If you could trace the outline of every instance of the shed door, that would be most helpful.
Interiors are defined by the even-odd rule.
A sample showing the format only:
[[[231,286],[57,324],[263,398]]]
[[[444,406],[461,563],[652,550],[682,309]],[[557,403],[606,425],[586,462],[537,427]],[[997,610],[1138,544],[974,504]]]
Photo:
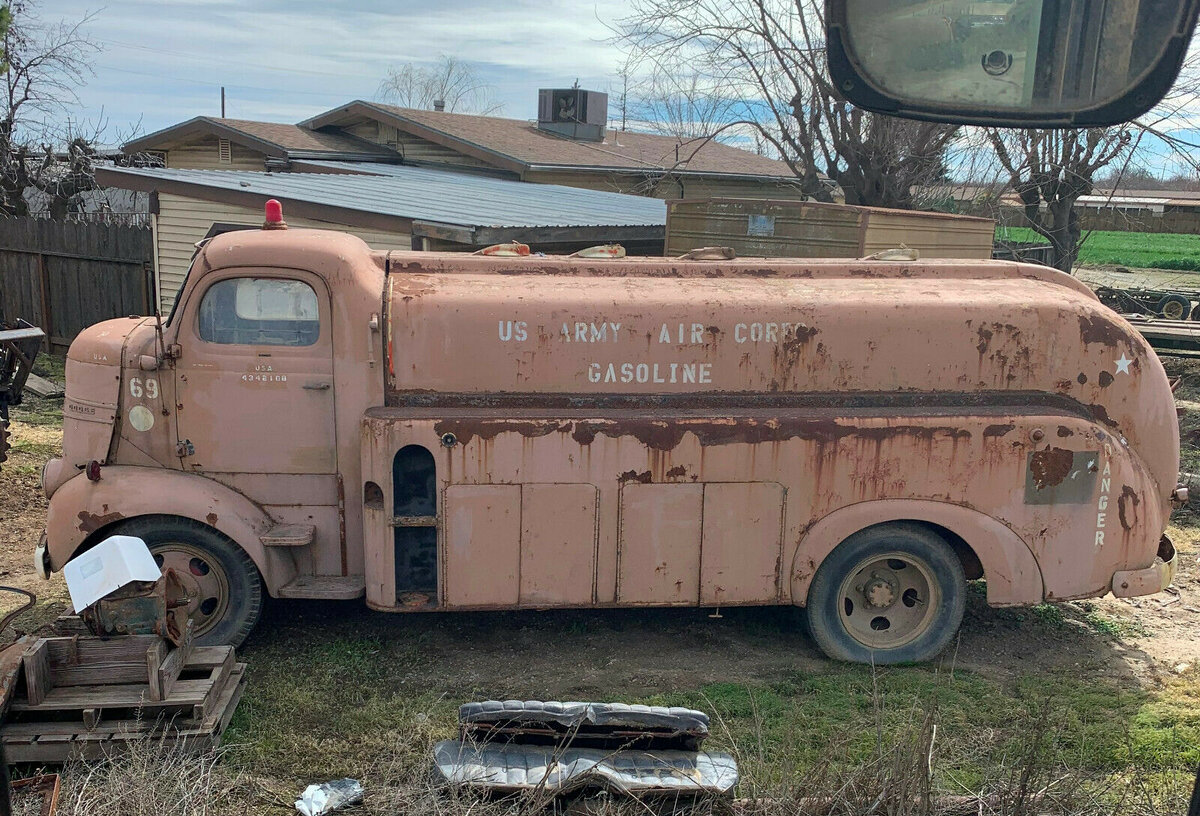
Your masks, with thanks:
[[[206,288],[191,297],[178,318],[183,322],[176,338],[182,350],[177,365],[178,400],[177,423],[179,439],[188,454],[182,459],[185,469],[233,473],[336,474],[332,332],[328,293],[318,277],[297,271],[239,270],[237,274],[212,281]]]

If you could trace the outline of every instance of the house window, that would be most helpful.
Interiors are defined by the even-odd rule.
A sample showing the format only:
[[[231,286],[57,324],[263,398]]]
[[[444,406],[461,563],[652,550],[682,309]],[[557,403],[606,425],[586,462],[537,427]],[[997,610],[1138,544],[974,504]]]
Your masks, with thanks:
[[[219,162],[223,164],[230,164],[232,160],[231,151],[231,145],[229,139],[218,139],[218,148]]]

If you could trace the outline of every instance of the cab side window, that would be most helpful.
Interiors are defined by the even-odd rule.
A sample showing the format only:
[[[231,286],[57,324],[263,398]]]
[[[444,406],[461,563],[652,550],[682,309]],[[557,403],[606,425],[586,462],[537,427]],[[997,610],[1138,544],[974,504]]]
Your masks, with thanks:
[[[233,278],[216,282],[204,293],[199,310],[199,334],[201,339],[212,343],[265,346],[309,346],[316,343],[320,334],[320,325],[318,299],[312,287],[302,281],[272,278]]]

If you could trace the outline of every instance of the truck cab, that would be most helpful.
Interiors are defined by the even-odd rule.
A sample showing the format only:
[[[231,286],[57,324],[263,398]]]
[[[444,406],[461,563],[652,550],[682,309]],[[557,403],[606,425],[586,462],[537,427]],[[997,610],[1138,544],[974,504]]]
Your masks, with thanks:
[[[391,612],[527,608],[806,605],[818,645],[834,657],[883,663],[927,659],[948,644],[961,619],[967,579],[986,578],[988,602],[999,605],[1158,592],[1173,578],[1175,552],[1163,533],[1177,487],[1178,431],[1170,387],[1158,359],[1136,331],[1073,278],[1046,268],[1007,262],[933,261],[590,259],[370,251],[357,237],[273,227],[216,236],[200,249],[170,318],[108,321],[82,332],[68,352],[63,457],[48,463],[43,479],[50,504],[47,531],[34,560],[44,576],[110,534],[138,535],[184,578],[201,641],[240,643],[256,623],[263,597],[354,599]]]

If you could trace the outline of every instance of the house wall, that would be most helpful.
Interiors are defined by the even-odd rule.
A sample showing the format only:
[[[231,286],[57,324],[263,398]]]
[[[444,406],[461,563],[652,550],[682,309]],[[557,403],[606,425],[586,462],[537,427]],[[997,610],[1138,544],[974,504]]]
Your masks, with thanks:
[[[154,219],[155,264],[160,307],[165,314],[169,312],[182,285],[195,250],[195,243],[202,240],[214,223],[261,225],[264,216],[260,209],[227,204],[164,193],[158,196],[159,207]],[[285,208],[285,219],[290,227],[338,230],[358,236],[374,249],[411,249],[410,234],[374,231],[349,225],[288,216]]]
[[[221,162],[219,156],[219,140],[215,137],[204,137],[194,142],[166,150],[165,166],[169,168],[192,169],[264,171],[266,155],[231,142],[231,160],[228,164]]]
[[[369,120],[340,128],[341,131],[365,140],[397,150],[407,161],[437,163],[465,167],[474,167],[493,170],[494,166],[449,148],[401,131],[394,127],[373,120]]]

